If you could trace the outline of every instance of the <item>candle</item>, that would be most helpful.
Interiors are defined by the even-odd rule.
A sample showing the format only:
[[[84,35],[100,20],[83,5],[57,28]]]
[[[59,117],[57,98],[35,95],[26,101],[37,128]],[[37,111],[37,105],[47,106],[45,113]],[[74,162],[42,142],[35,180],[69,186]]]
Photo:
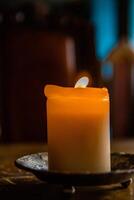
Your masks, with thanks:
[[[106,88],[93,88],[89,87],[85,88],[75,88],[61,87],[53,85],[47,85],[45,88],[45,94],[47,98],[47,114],[48,136],[48,161],[50,170],[66,171],[73,172],[86,172],[88,171],[92,173],[109,172],[110,170],[110,144],[109,121],[109,97],[108,92]]]

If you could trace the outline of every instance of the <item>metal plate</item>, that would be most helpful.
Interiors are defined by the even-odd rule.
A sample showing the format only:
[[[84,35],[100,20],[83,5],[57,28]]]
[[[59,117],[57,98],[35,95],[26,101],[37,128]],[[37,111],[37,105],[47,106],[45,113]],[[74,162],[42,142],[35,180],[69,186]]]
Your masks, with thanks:
[[[133,154],[121,153],[112,153],[111,156],[111,165],[112,169],[111,172],[105,173],[92,173],[88,172],[82,173],[62,172],[56,171],[50,171],[48,168],[48,154],[47,152],[43,152],[41,153],[34,154],[28,155],[26,155],[20,158],[19,158],[15,161],[15,165],[19,168],[31,172],[37,177],[41,180],[53,184],[60,184],[70,186],[93,186],[106,185],[119,183],[123,183],[130,179],[134,174],[134,156]]]

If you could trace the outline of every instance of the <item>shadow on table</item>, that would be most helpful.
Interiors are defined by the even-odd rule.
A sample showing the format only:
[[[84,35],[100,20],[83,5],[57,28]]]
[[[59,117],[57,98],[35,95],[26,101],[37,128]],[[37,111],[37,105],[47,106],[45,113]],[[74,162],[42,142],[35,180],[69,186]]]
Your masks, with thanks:
[[[64,193],[64,188],[61,186],[50,185],[45,183],[39,183],[39,182],[36,184],[23,184],[11,185],[7,185],[0,187],[0,195],[5,199],[12,198],[14,199],[19,198],[19,200],[24,199],[28,199],[37,200],[35,199],[42,200],[48,200],[55,199],[59,200],[63,199],[74,200],[85,200],[89,199],[94,200],[111,200],[116,199],[114,200],[132,199],[132,195],[133,191],[132,186],[126,189],[122,189],[122,187],[118,185],[117,186],[95,187],[88,187],[76,188],[76,193],[74,194]]]

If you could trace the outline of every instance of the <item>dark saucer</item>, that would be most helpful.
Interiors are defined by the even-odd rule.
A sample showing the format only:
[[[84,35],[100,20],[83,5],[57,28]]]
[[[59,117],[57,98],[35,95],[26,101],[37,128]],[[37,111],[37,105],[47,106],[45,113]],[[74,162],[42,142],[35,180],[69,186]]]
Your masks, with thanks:
[[[130,180],[134,174],[134,154],[122,153],[112,153],[111,156],[111,162],[112,168],[111,172],[105,173],[89,173],[91,172],[79,173],[64,172],[54,171],[50,171],[48,168],[48,153],[46,152],[41,152],[43,153],[39,153],[28,155],[22,156],[24,157],[19,158],[15,161],[15,165],[19,168],[33,173],[39,179],[52,184],[61,184],[65,186],[97,186],[113,184],[121,183],[123,187],[127,187],[130,183]]]

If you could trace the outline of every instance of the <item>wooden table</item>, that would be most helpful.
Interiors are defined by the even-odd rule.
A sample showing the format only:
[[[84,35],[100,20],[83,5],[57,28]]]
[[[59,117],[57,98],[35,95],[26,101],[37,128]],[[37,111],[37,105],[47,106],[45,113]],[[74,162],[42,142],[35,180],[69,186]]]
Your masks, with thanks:
[[[76,194],[72,195],[65,194],[63,191],[63,187],[55,185],[50,185],[37,179],[37,178],[30,173],[24,171],[19,169],[14,166],[14,160],[19,157],[26,154],[34,153],[38,152],[47,151],[47,145],[43,144],[15,144],[9,145],[0,145],[0,199],[16,198],[21,199],[39,199],[37,200],[44,199],[42,200],[55,199],[59,200],[62,199],[68,199],[83,200],[88,199],[113,200],[124,200],[128,199],[133,200],[134,198],[134,182],[127,188],[123,189],[119,186],[112,186],[103,188],[93,188],[89,187],[80,188],[76,188]],[[117,141],[112,143],[112,151],[122,151],[127,152],[134,153],[134,140],[126,141]]]

